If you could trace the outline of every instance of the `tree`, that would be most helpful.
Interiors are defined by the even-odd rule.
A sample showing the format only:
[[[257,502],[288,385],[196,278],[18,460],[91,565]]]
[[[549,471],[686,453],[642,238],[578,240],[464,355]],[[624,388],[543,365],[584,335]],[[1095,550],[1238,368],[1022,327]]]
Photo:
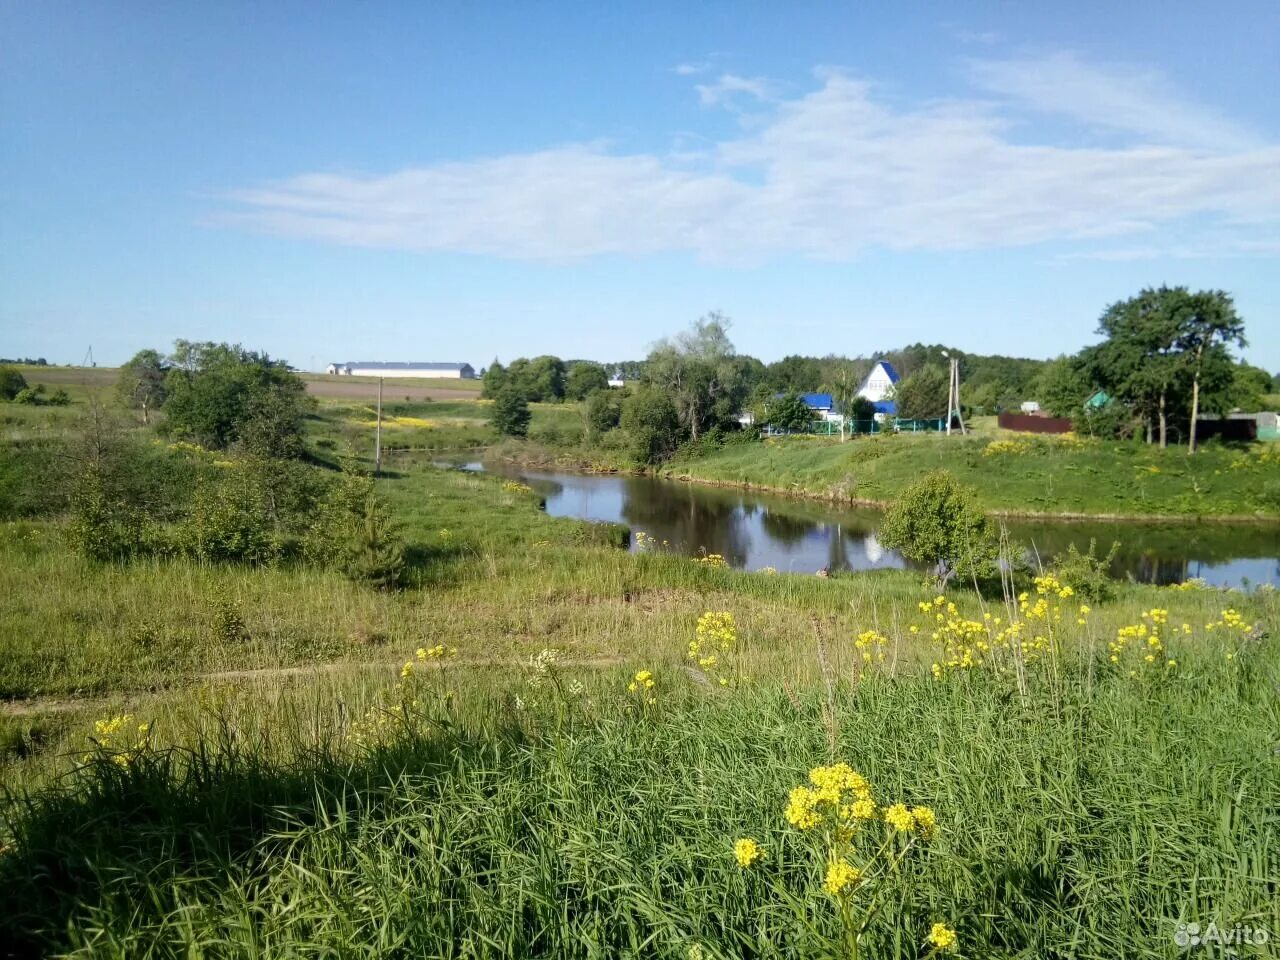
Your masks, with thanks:
[[[301,435],[303,415],[315,404],[306,394],[306,384],[283,362],[236,345],[177,341],[166,379],[166,427],[173,435],[212,448],[224,449],[242,442],[264,456],[297,456],[302,450]]]
[[[646,370],[649,381],[667,393],[675,406],[680,423],[695,442],[708,427],[732,425],[748,393],[750,364],[736,355],[727,334],[728,318],[714,311],[695,322],[688,331],[657,343],[647,359]]]
[[[520,437],[527,436],[531,416],[526,397],[513,385],[508,385],[496,396],[492,416],[492,422],[498,433],[505,436]]]
[[[1044,410],[1056,417],[1079,417],[1083,412],[1085,403],[1096,391],[1079,361],[1075,358],[1062,355],[1046,363],[1031,388],[1031,392]]]
[[[790,355],[767,366],[765,373],[765,381],[774,391],[795,393],[816,391],[821,383],[822,373],[818,359],[796,355]]]
[[[863,400],[870,406],[870,402],[857,395],[862,378],[858,375],[851,364],[843,363],[833,373],[828,385],[836,409],[841,415],[841,437],[843,442],[847,422],[851,420],[870,419],[874,414],[874,406],[871,414],[861,418],[858,413],[866,411],[855,410],[856,400]]]
[[[869,432],[877,411],[873,402],[865,397],[856,395],[846,408],[845,416],[850,425],[850,429],[856,431],[859,424],[866,424]]]
[[[592,393],[608,389],[608,377],[604,369],[600,364],[589,361],[578,361],[569,367],[564,386],[564,397],[570,400],[584,400]]]
[[[776,428],[790,430],[805,430],[813,418],[813,413],[797,393],[786,393],[771,400],[767,406],[767,419],[769,424]]]
[[[657,463],[670,456],[679,444],[681,435],[680,422],[676,406],[667,392],[653,385],[642,384],[625,399],[622,406],[621,425],[630,439],[633,456],[642,463]]]
[[[7,401],[13,400],[19,393],[28,387],[27,381],[21,372],[13,366],[0,366],[0,399]]]
[[[1185,366],[1191,378],[1192,384],[1188,451],[1194,454],[1197,443],[1197,419],[1199,414],[1201,385],[1206,366],[1206,359],[1217,348],[1225,348],[1231,345],[1243,348],[1246,344],[1243,321],[1237,316],[1231,296],[1222,291],[1202,291],[1193,295],[1186,311],[1181,314],[1177,341],[1177,345],[1185,354]]]
[[[898,550],[908,559],[929,565],[943,586],[956,574],[965,579],[990,575],[998,552],[996,538],[990,521],[980,507],[972,490],[961,485],[945,470],[937,470],[928,473],[908,488],[890,506],[877,537],[883,545]]]
[[[141,409],[144,424],[149,423],[150,409],[162,407],[168,395],[166,383],[169,368],[163,357],[155,350],[145,349],[138,352],[122,366],[116,388],[121,400],[130,408]]]
[[[899,416],[908,419],[928,419],[945,417],[947,412],[949,388],[949,373],[939,366],[930,364],[921,368],[914,374],[902,380],[895,386],[894,396]]]
[[[588,437],[594,438],[617,427],[621,421],[622,403],[616,392],[605,389],[594,392],[586,400],[584,411]]]
[[[488,399],[496,398],[508,381],[508,374],[506,369],[495,356],[494,362],[486,369],[482,378],[482,386],[481,397]]]

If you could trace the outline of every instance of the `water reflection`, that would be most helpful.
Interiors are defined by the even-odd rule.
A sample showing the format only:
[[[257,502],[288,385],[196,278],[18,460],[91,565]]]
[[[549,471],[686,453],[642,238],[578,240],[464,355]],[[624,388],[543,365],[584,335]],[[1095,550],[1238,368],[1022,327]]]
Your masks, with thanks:
[[[733,567],[753,570],[771,567],[783,572],[841,571],[907,567],[901,555],[884,548],[875,537],[881,514],[868,510],[848,510],[742,491],[640,477],[521,472],[521,476],[545,497],[550,515],[622,523],[667,544],[669,549],[689,555],[720,554]],[[1205,524],[1152,525],[1111,522],[1072,523],[1037,521],[1007,522],[1012,538],[1031,547],[1046,562],[1073,544],[1082,551],[1095,539],[1102,554],[1118,539],[1122,546],[1113,563],[1115,575],[1164,585],[1200,576],[1212,584],[1237,586],[1270,583],[1280,585],[1280,526]]]

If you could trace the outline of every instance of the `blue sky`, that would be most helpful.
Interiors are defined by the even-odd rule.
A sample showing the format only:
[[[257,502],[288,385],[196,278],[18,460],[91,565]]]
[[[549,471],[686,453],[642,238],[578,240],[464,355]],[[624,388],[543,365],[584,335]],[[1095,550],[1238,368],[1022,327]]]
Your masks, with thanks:
[[[1280,4],[1250,3],[630,4],[0,3],[0,353],[78,363],[90,345],[103,364],[179,338],[240,341],[309,368],[344,359],[489,360],[542,353],[607,360],[643,356],[649,344],[714,308],[730,315],[738,348],[770,361],[788,353],[861,353],[915,341],[944,342],[969,350],[1046,357],[1085,345],[1105,304],[1160,282],[1227,289],[1248,323],[1250,361],[1280,372]]]

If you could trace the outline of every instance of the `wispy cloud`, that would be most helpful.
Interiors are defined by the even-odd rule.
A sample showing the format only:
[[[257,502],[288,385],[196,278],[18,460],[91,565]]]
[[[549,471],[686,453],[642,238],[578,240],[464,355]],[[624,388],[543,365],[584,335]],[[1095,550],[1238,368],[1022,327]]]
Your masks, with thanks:
[[[703,73],[710,69],[710,65],[709,61],[699,61],[695,62],[683,62],[671,68],[672,73],[682,76],[691,76]]]
[[[1037,112],[1065,116],[1092,128],[1137,135],[1151,142],[1199,146],[1212,150],[1246,148],[1260,143],[1254,133],[1181,95],[1166,78],[1157,72],[1125,66],[1104,68],[1084,62],[1069,52],[1041,58],[971,61],[970,71],[975,84]]]
[[[774,100],[773,85],[763,78],[747,78],[727,73],[721,75],[714,83],[695,86],[702,104],[708,106],[721,105],[732,101],[741,94],[762,102]]]
[[[972,67],[983,88],[1009,98],[993,103],[988,96],[900,107],[877,96],[874,85],[836,70],[819,73],[817,86],[802,96],[779,100],[768,84],[726,74],[699,96],[709,104],[724,104],[724,96],[751,96],[763,114],[747,131],[695,153],[620,154],[594,142],[368,175],[315,173],[235,191],[221,219],[275,234],[350,245],[431,251],[462,251],[510,258],[557,261],[603,254],[639,255],[682,249],[708,259],[742,261],[778,254],[844,260],[870,248],[913,250],[999,248],[1066,240],[1101,251],[1118,237],[1142,236],[1141,250],[1160,249],[1165,229],[1198,217],[1227,243],[1234,229],[1264,245],[1280,232],[1280,145],[1245,138],[1204,136],[1207,123],[1232,131],[1235,125],[1203,108],[1184,104],[1145,73],[1094,69],[1068,57],[1049,59],[1050,69],[1075,81],[1055,93],[1032,79],[1018,61],[994,61]],[[1010,135],[1027,110],[1049,111],[1101,123],[1122,134],[1116,147],[1083,147]],[[1144,108],[1161,105],[1163,117],[1149,118]]]

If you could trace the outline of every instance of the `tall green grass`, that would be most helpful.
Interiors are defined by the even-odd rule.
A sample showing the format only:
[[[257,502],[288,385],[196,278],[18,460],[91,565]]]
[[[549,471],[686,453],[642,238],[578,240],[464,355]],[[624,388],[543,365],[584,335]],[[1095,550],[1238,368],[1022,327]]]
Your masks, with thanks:
[[[639,957],[827,956],[837,934],[835,910],[821,889],[822,857],[781,815],[787,794],[814,765],[845,759],[868,777],[882,803],[899,798],[936,808],[941,830],[926,854],[886,885],[884,910],[866,935],[864,957],[919,957],[930,922],[955,922],[967,957],[1148,958],[1175,956],[1172,934],[1180,920],[1276,928],[1280,861],[1280,765],[1273,641],[1228,664],[1215,649],[1190,650],[1178,675],[1135,680],[1073,658],[1052,685],[1035,679],[1025,700],[1000,679],[974,674],[938,683],[920,674],[790,690],[766,680],[725,692],[707,691],[677,670],[659,671],[659,704],[645,711],[626,702],[624,670],[534,689],[517,676],[435,676],[419,691],[416,718],[368,749],[351,743],[349,715],[336,702],[307,713],[210,705],[188,750],[153,751],[124,769],[103,759],[10,807],[11,846],[0,860],[0,884],[14,891],[0,934],[21,949],[87,957],[188,956]],[[733,862],[732,842],[741,835],[759,839],[768,858],[747,873]]]

